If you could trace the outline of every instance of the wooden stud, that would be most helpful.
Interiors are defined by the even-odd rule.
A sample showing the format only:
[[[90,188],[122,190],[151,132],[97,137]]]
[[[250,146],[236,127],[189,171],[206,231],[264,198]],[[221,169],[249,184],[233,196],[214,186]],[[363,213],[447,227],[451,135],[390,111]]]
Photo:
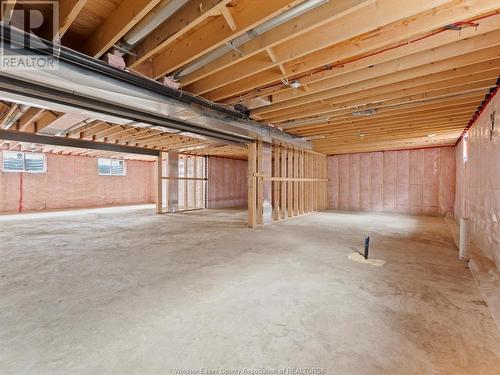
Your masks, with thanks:
[[[285,181],[280,182],[281,188],[281,202],[280,206],[281,216],[282,219],[286,219],[288,214],[287,205],[287,182]],[[280,147],[281,151],[281,158],[280,163],[281,161],[280,177],[284,178],[287,177],[287,149],[284,147]]]
[[[299,202],[299,181],[295,181],[293,182],[294,190],[294,194],[293,198],[294,204],[294,216],[296,216],[300,215]],[[293,177],[296,178],[300,178],[299,171],[299,151],[296,149],[293,150],[294,162],[294,170]]]
[[[294,216],[293,205],[293,182],[289,180],[288,182],[287,180],[287,203],[288,217],[292,217]],[[287,156],[288,156],[287,161],[287,177],[289,178],[293,178],[293,151],[292,149],[288,149]]]
[[[197,187],[198,181],[194,180],[192,181],[193,187],[193,200],[194,208],[198,208],[197,201]],[[193,170],[192,177],[195,178],[198,176],[197,169],[197,161],[198,157],[194,156],[193,157]]]
[[[273,190],[273,217],[276,221],[280,220],[280,206],[279,202],[280,194],[280,184],[277,180],[272,182]],[[273,146],[274,153],[273,166],[273,176],[279,177],[280,161],[280,146]]]
[[[257,178],[257,224],[262,226],[263,222],[263,209],[264,193],[263,189],[264,189],[263,178]],[[257,174],[262,174],[263,170],[263,144],[261,140],[257,140]]]
[[[300,183],[300,195],[299,214],[302,215],[305,213],[304,201],[304,199],[305,189],[304,191],[305,184],[302,180]],[[304,150],[300,150],[300,158],[299,173],[299,177],[303,179],[305,178],[304,169]]]

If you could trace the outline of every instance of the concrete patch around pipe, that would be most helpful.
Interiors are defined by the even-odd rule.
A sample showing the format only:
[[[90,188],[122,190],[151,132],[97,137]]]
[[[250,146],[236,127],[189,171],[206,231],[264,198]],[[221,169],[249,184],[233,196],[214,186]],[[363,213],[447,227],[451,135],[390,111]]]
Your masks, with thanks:
[[[360,254],[356,252],[348,255],[348,259],[359,263],[373,265],[371,266],[379,267],[383,266],[386,262],[382,260],[378,259],[366,259]]]

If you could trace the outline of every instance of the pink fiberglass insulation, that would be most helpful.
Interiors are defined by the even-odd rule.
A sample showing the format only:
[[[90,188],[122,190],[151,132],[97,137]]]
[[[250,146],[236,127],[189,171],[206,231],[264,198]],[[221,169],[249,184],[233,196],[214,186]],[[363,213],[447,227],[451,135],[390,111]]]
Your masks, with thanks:
[[[500,94],[496,94],[468,132],[467,144],[468,152],[468,161],[464,162],[463,155],[464,139],[459,143],[456,150],[457,183],[456,187],[455,214],[456,218],[464,217],[469,219],[471,236],[476,245],[482,250],[487,257],[496,262],[496,266],[500,271],[500,121]],[[496,121],[492,130],[492,113]]]
[[[454,147],[435,148],[340,155],[328,157],[328,186],[329,208],[334,209],[362,211],[381,211],[423,215],[444,215],[453,211],[455,182]]]
[[[97,158],[87,157],[47,154],[47,173],[39,173],[0,172],[0,212],[13,212],[30,211],[47,210],[132,204],[151,203],[154,199],[151,187],[152,183],[153,163],[144,161],[126,161],[126,176],[102,176],[98,174]]]
[[[360,167],[360,154],[356,154],[349,158],[349,177],[348,175],[349,181],[349,199],[350,207],[356,210],[360,210],[360,193],[361,189],[360,184],[360,177],[361,179],[360,172],[361,174]]]
[[[208,164],[208,208],[219,208],[242,207],[247,205],[247,161],[216,157],[209,157]]]
[[[349,155],[340,155],[338,163],[339,163],[338,174],[339,175],[338,195],[339,199],[338,206],[341,209],[347,210],[350,206],[349,193]]]
[[[371,180],[370,183],[366,184],[360,184],[360,209],[364,210],[368,210],[371,209]],[[371,168],[371,158],[369,154],[361,154],[360,157],[360,164],[364,166],[367,166],[370,170]]]

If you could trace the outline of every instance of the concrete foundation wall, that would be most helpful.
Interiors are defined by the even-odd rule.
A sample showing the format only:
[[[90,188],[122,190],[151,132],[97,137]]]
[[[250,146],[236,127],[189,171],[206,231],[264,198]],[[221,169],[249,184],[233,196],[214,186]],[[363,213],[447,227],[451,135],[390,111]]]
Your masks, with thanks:
[[[247,205],[247,168],[248,162],[245,160],[239,160],[215,157],[210,157],[208,161],[208,208],[219,208],[242,207]]]
[[[420,215],[443,215],[453,212],[455,181],[454,147],[435,148],[339,155],[328,157],[328,198],[329,208],[334,209],[360,211],[381,211]]]
[[[104,176],[98,175],[97,158],[76,156],[46,154],[47,166],[47,173],[34,174],[34,173],[0,172],[0,212],[12,212],[46,210],[131,204],[150,203],[154,201],[153,185],[154,163],[142,161],[126,161],[127,176]]]
[[[456,159],[457,177],[455,211],[455,218],[465,217],[469,219],[471,237],[477,247],[481,249],[484,255],[496,263],[496,267],[500,270],[500,94],[497,94],[488,105],[476,122],[469,131],[467,144],[468,152],[468,161],[464,164],[463,155],[463,141],[456,147]],[[495,129],[491,133],[492,127],[491,116],[495,111]]]

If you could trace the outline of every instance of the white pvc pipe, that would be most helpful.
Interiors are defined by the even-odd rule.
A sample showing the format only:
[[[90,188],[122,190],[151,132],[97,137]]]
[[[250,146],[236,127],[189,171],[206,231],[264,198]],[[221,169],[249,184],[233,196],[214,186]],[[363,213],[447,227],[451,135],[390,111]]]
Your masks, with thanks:
[[[459,253],[459,259],[461,260],[465,260],[465,261],[469,259],[469,226],[468,219],[462,218],[460,218],[460,230]]]

